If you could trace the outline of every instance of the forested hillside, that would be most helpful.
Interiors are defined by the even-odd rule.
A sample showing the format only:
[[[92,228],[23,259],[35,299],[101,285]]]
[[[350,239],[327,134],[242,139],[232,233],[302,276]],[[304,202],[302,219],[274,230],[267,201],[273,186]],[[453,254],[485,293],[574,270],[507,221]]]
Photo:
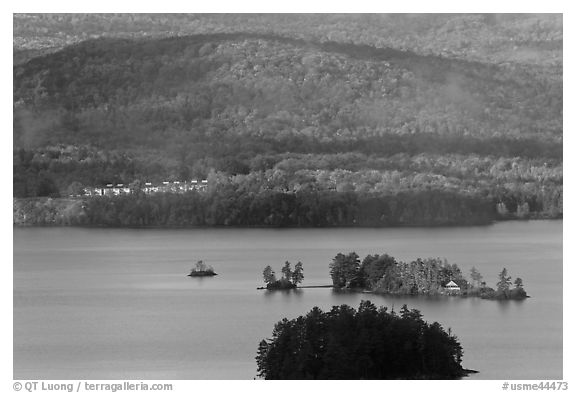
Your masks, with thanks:
[[[494,63],[512,63],[542,66],[547,65],[562,66],[562,14],[557,14],[14,14],[14,46],[20,60],[91,38],[114,37],[134,38],[245,32],[275,34],[317,42],[329,41],[408,50],[421,54],[431,54]]]
[[[383,21],[375,16],[285,16],[169,16],[132,16],[135,24],[126,24],[126,16],[93,16],[95,29],[107,20],[99,36],[115,36],[82,41],[78,31],[90,19],[69,16],[37,17],[15,17],[14,112],[14,197],[64,197],[90,185],[209,178],[207,194],[174,196],[170,206],[195,205],[196,213],[182,213],[174,222],[163,197],[129,196],[156,207],[156,217],[139,215],[102,219],[96,212],[112,201],[83,201],[88,215],[38,221],[119,225],[423,225],[490,222],[494,218],[555,217],[562,216],[562,111],[561,20],[554,16],[437,17],[412,16],[429,22],[397,42],[400,20],[390,17],[383,31],[376,28]],[[446,41],[452,44],[455,34],[473,31],[475,25],[478,35],[467,33],[472,42],[447,55],[436,47],[441,26],[446,32]],[[235,28],[245,31],[185,36],[192,26],[214,26],[226,18],[239,18]],[[509,34],[536,53],[501,64],[510,49],[501,38]],[[331,26],[346,25],[340,31],[355,39],[342,38],[310,23],[321,19]],[[305,210],[312,200],[317,204],[337,204],[330,219],[317,208]],[[26,57],[21,50],[41,50],[45,54]],[[22,217],[21,204],[15,203],[15,216]],[[376,40],[387,31],[396,31],[385,40]],[[56,26],[61,26],[60,35],[50,35]],[[216,218],[204,212],[219,210]],[[539,21],[540,30],[528,32]],[[184,26],[179,30],[169,30],[167,26]],[[484,27],[495,26],[490,36]],[[35,38],[42,31],[45,42]],[[367,21],[363,29],[357,21]],[[273,201],[284,201],[279,208]]]

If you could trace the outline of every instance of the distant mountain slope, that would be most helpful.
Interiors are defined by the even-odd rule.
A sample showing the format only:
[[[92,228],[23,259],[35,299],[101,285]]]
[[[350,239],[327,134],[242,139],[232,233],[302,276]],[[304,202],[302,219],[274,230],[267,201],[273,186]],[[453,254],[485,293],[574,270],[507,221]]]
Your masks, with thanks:
[[[197,34],[250,32],[255,33],[271,33],[321,42],[328,41],[359,44],[408,50],[421,54],[431,54],[494,63],[509,62],[536,65],[562,65],[562,14],[557,14],[14,14],[14,48],[19,49],[60,48],[86,39],[102,37],[150,37]]]
[[[480,63],[418,55],[406,51],[336,43],[314,43],[296,39],[263,34],[219,34],[160,39],[131,40],[123,39],[103,39],[85,42],[45,56],[36,58],[14,68],[15,140],[17,145],[34,145],[33,136],[50,143],[106,142],[107,138],[115,144],[156,146],[171,141],[177,143],[196,142],[213,133],[238,136],[267,137],[296,136],[328,142],[336,140],[358,140],[385,134],[415,135],[421,134],[484,138],[519,137],[559,142],[562,134],[562,84],[547,78],[537,79],[521,70],[510,70]]]

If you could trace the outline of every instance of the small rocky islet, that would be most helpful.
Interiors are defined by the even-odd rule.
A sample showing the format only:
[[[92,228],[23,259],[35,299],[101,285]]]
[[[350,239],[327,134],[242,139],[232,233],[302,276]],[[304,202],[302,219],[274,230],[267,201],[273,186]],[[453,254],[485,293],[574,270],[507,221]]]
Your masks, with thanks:
[[[212,266],[207,265],[201,260],[199,260],[196,264],[194,268],[193,267],[188,275],[190,277],[207,277],[216,276],[217,274],[212,267]]]

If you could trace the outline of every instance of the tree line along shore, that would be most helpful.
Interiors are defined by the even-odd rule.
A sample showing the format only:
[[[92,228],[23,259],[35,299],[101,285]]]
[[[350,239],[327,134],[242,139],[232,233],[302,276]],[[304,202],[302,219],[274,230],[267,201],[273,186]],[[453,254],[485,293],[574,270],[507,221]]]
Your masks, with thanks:
[[[518,207],[516,213],[501,212],[498,205],[486,199],[445,191],[409,191],[391,195],[363,194],[352,192],[317,192],[303,191],[291,193],[268,190],[260,193],[244,192],[237,193],[235,188],[223,188],[210,192],[188,192],[184,194],[161,193],[152,195],[122,195],[111,197],[67,198],[13,198],[13,224],[27,226],[98,226],[121,227],[197,227],[220,226],[255,227],[365,227],[487,225],[499,220],[536,219],[562,218],[562,213],[530,212],[528,204]]]

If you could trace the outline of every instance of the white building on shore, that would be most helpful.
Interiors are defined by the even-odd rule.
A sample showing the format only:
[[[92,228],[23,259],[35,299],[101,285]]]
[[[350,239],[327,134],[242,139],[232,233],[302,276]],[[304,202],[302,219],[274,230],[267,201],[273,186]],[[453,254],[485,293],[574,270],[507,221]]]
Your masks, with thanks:
[[[205,178],[204,180],[176,181],[165,181],[158,184],[154,184],[150,182],[146,182],[143,186],[138,186],[138,189],[146,194],[163,193],[182,193],[190,191],[195,191],[202,192],[207,190],[208,182]],[[89,196],[110,196],[125,195],[133,193],[137,191],[137,189],[126,184],[121,183],[117,184],[106,184],[105,186],[97,187],[88,187],[84,188],[84,195]]]

